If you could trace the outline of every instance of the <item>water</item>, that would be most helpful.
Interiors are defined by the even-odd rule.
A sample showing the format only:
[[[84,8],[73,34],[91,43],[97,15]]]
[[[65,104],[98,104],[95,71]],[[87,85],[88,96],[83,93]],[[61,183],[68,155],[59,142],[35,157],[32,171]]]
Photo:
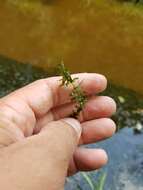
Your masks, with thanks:
[[[73,72],[99,72],[104,74],[116,83],[133,89],[142,93],[143,89],[142,80],[143,82],[143,53],[143,27],[142,22],[143,20],[142,7],[138,6],[117,4],[112,1],[99,0],[95,1],[91,0],[69,1],[64,0],[60,1],[53,0],[48,3],[39,4],[28,6],[24,4],[24,9],[21,1],[17,1],[18,7],[6,2],[12,2],[12,0],[0,0],[0,22],[1,26],[0,35],[0,53],[9,57],[15,58],[20,61],[29,62],[35,65],[46,68],[50,66],[55,66],[62,58]]]

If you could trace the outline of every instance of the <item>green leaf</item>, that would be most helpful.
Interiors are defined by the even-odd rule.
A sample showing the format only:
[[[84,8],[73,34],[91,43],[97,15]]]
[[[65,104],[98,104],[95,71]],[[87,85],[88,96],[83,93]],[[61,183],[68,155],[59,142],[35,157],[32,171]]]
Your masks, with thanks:
[[[86,181],[90,187],[91,190],[96,190],[94,188],[94,184],[89,176],[84,172],[81,173],[83,177]]]
[[[93,190],[103,190],[105,184],[106,176],[107,176],[106,173],[103,173],[100,177],[100,178],[95,189]]]
[[[68,87],[70,85],[71,85],[73,89],[71,93],[69,94],[71,98],[72,101],[76,103],[75,109],[74,109],[72,114],[69,116],[72,117],[77,118],[79,114],[83,109],[87,100],[87,98],[85,92],[83,92],[79,84],[78,85],[74,82],[79,78],[72,78],[71,74],[70,73],[66,67],[65,66],[63,62],[63,60],[58,66],[58,71],[61,76],[62,76],[62,79],[60,79],[61,83],[60,87],[61,86]]]

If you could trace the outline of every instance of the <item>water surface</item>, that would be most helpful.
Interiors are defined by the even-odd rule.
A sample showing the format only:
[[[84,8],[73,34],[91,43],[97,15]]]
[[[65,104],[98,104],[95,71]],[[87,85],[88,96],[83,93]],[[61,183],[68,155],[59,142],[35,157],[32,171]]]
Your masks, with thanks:
[[[143,91],[143,42],[143,7],[134,6],[129,4],[127,6],[122,4],[112,3],[112,1],[106,1],[102,0],[94,1],[88,1],[84,0],[78,1],[74,0],[70,1],[65,0],[59,1],[54,0],[49,3],[38,4],[29,6],[26,4],[22,5],[21,1],[17,1],[19,6],[11,4],[12,0],[0,0],[0,53],[23,62],[29,62],[35,65],[46,68],[50,66],[55,66],[62,58],[73,72],[99,72],[104,74],[115,83],[131,88],[142,93]]]

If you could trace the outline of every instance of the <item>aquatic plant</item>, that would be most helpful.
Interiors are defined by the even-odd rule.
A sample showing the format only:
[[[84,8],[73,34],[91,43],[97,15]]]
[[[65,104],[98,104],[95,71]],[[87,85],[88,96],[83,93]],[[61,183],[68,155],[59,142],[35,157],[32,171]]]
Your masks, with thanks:
[[[72,114],[69,116],[76,118],[77,118],[79,114],[83,109],[85,105],[87,98],[85,94],[85,92],[83,92],[79,84],[76,83],[76,80],[78,80],[78,78],[72,78],[72,77],[69,71],[65,66],[64,63],[60,63],[58,67],[59,73],[62,77],[61,82],[61,86],[67,87],[71,86],[73,90],[72,91],[70,94],[71,99],[75,104],[75,109],[74,109]]]
[[[103,190],[105,185],[106,175],[106,173],[102,173],[99,177],[98,181],[96,183],[92,180],[91,176],[84,172],[81,173],[81,174],[83,178],[86,182],[88,185],[90,189],[91,190]],[[82,190],[82,187],[79,185],[77,185],[77,190]]]

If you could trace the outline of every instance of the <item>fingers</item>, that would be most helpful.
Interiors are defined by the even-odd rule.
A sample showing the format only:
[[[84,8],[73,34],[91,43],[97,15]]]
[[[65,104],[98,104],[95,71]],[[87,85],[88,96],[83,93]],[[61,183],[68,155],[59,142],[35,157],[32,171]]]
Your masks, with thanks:
[[[110,117],[116,110],[116,105],[113,99],[103,96],[99,96],[101,97],[92,97],[86,104],[84,110],[80,115],[79,120],[82,122],[89,120],[92,120],[98,118],[106,117]],[[59,107],[52,110],[52,112],[48,112],[47,114],[37,121],[37,124],[34,130],[38,132],[42,127],[43,126],[50,121],[54,120],[58,120],[65,117],[69,117],[69,116],[73,111],[75,105],[71,103]]]
[[[96,119],[88,121],[82,123],[82,133],[81,138],[79,144],[83,144],[94,143],[101,140],[111,137],[115,132],[116,130],[116,126],[114,122],[111,119],[107,118],[99,118],[101,119]],[[53,120],[53,116],[49,113],[49,117],[47,114],[41,121],[39,121],[37,126],[35,128],[35,133],[38,133],[45,124],[50,121],[47,119],[49,119]],[[109,107],[111,107],[110,105]]]
[[[77,148],[76,152],[75,150],[74,158],[75,159],[71,160],[70,167],[68,173],[68,175],[72,175],[77,172],[80,171],[90,171],[95,170],[100,168],[106,164],[108,160],[108,157],[105,151],[101,149],[93,149],[81,148]]]
[[[81,88],[86,94],[87,95],[92,95],[96,93],[102,92],[106,88],[107,84],[107,80],[106,79],[103,75],[92,73],[83,73],[79,74],[76,74],[72,75],[72,78],[78,78],[75,82],[78,86],[79,84]],[[72,86],[70,89],[70,87],[66,88],[62,87],[59,88],[59,78],[55,78],[55,80],[52,79],[54,78],[50,78],[46,80],[48,81],[47,82],[51,88],[54,96],[55,97],[53,101],[54,101],[54,107],[56,106],[70,102],[70,97],[69,95],[72,90]]]
[[[69,95],[72,89],[63,87],[60,86],[61,82],[59,81],[61,77],[50,77],[52,78],[43,79],[39,80],[28,85],[18,90],[3,98],[3,100],[8,101],[9,101],[10,106],[13,99],[18,98],[19,98],[27,102],[30,107],[34,112],[37,117],[40,117],[48,112],[51,108],[59,105],[64,104],[70,101],[70,99]],[[101,75],[97,74],[88,73],[84,73],[84,74],[71,75],[74,77],[78,77],[79,78],[76,82],[80,85],[83,91],[88,95],[94,94],[103,91],[106,87],[107,82],[105,77]]]
[[[111,137],[115,132],[116,130],[116,126],[115,124],[111,119],[107,118],[100,118],[102,119],[98,119],[90,121],[84,122],[82,125],[82,135],[80,141],[79,145],[80,144],[85,144],[94,143],[101,140]]]
[[[116,108],[116,104],[114,100],[112,98],[104,96],[96,96],[98,97],[93,97],[90,99],[89,99],[79,117],[79,119],[81,122],[97,118],[106,117],[110,117],[114,112],[115,114]],[[53,116],[55,120],[57,120],[63,117],[69,116],[73,112],[75,105],[73,104],[68,104],[63,106],[52,110]]]

